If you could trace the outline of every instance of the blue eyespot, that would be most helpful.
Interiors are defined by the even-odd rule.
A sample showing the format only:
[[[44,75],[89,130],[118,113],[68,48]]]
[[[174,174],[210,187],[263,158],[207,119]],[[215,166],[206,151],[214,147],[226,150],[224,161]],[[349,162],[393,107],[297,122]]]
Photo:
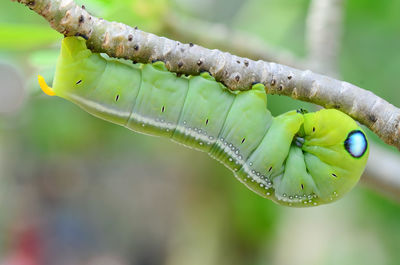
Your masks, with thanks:
[[[359,158],[363,156],[367,149],[368,145],[365,135],[362,131],[358,130],[354,130],[349,133],[344,143],[344,146],[347,152],[352,156],[356,158]]]

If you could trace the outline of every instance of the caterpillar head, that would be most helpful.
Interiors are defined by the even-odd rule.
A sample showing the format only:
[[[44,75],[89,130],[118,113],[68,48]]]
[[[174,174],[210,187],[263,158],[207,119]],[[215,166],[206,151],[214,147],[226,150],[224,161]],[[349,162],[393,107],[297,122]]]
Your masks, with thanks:
[[[302,147],[304,154],[306,166],[309,172],[313,177],[320,197],[322,201],[328,202],[339,198],[356,185],[365,167],[369,153],[368,143],[364,132],[351,117],[335,109],[324,109],[313,113],[308,113],[304,115],[304,120],[303,129],[301,133],[304,139]]]

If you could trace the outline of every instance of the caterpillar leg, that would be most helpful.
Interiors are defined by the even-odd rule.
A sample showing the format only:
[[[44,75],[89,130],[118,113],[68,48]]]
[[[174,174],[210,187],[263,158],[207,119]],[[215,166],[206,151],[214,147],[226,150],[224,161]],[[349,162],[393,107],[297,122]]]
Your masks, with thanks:
[[[275,200],[281,203],[285,203],[290,206],[294,204],[317,205],[318,201],[314,200],[320,196],[319,191],[311,174],[308,172],[305,161],[305,155],[301,149],[301,148],[293,144],[290,148],[288,156],[285,163],[284,171],[273,179],[273,185],[275,192]]]

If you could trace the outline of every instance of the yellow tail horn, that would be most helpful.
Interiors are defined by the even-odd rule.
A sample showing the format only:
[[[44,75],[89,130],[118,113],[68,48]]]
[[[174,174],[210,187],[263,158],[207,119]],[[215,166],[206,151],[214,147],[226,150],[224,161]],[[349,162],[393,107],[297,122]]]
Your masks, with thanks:
[[[39,85],[44,93],[50,96],[52,96],[56,95],[51,87],[49,87],[46,83],[44,79],[41,75],[38,75],[38,81]]]

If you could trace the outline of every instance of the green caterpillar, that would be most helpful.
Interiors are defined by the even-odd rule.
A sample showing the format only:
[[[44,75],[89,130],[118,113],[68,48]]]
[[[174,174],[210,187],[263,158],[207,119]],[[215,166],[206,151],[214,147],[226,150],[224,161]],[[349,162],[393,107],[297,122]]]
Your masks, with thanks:
[[[48,87],[40,75],[39,82],[43,90],[50,95],[56,95],[71,101],[95,116],[145,134],[168,137],[177,142],[207,153],[233,171],[236,178],[253,191],[282,205],[301,207],[318,205],[335,201],[356,185],[363,171],[369,154],[368,143],[365,134],[352,118],[341,112],[333,109],[325,109],[312,113],[305,113],[301,111],[291,111],[273,118],[267,107],[267,98],[263,84],[256,84],[248,91],[230,91],[207,73],[203,73],[198,76],[180,77],[168,71],[162,61],[151,64],[134,64],[126,60],[106,58],[87,49],[84,38],[68,37],[63,40],[52,89]]]

